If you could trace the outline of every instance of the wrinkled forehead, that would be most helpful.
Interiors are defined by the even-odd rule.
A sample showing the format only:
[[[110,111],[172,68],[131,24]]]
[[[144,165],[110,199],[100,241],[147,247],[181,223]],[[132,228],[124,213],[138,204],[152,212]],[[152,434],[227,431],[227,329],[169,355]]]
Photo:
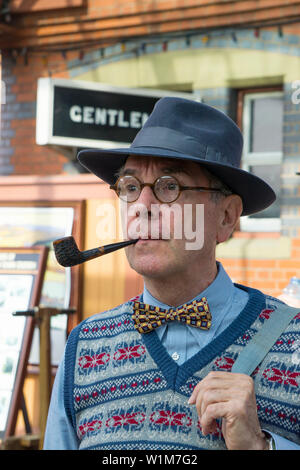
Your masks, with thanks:
[[[149,171],[158,172],[164,174],[179,174],[181,173],[186,174],[192,177],[201,178],[199,177],[208,176],[206,170],[199,164],[191,161],[178,159],[157,157],[141,156],[131,155],[133,156],[129,156],[125,164],[120,173],[124,174],[128,172],[133,173],[137,175],[141,173]]]

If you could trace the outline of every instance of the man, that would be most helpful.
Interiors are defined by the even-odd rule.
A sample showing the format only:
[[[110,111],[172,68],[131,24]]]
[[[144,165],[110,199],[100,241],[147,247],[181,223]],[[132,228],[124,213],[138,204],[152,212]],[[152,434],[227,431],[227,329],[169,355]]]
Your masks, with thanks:
[[[83,151],[78,155],[81,163],[111,186],[120,198],[126,237],[139,239],[136,243],[126,248],[127,258],[132,268],[143,276],[145,287],[141,295],[112,310],[91,317],[74,329],[67,343],[65,355],[56,377],[49,414],[45,442],[45,449],[177,449],[238,449],[257,450],[299,448],[300,440],[299,421],[300,367],[293,354],[300,335],[300,319],[298,311],[293,311],[291,319],[278,340],[273,342],[251,374],[230,372],[254,337],[259,336],[278,311],[283,318],[289,307],[257,290],[233,284],[215,257],[216,245],[229,239],[240,215],[248,215],[263,209],[275,200],[274,192],[264,181],[239,168],[242,149],[242,136],[236,125],[222,113],[201,103],[175,98],[162,98],[156,105],[151,115],[129,149]],[[191,244],[191,235],[197,236],[202,233],[196,245]],[[174,235],[181,223],[182,236]]]

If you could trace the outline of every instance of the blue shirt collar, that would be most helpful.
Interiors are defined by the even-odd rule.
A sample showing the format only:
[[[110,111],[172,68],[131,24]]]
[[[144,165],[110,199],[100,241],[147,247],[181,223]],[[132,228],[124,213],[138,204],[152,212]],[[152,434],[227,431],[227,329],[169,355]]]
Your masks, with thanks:
[[[195,297],[190,301],[201,299],[204,295],[207,299],[210,309],[214,322],[218,316],[218,313],[223,310],[226,304],[231,301],[234,293],[234,286],[231,280],[225,271],[221,263],[217,263],[218,270],[218,274],[214,280],[205,290],[201,292]],[[152,296],[144,285],[143,298],[143,302],[151,305],[166,309],[172,307],[161,302],[157,299]]]

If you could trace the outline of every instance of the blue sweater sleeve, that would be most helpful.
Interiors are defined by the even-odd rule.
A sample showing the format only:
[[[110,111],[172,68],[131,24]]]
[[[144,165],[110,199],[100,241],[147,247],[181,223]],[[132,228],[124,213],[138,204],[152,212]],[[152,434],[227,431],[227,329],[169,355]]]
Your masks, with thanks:
[[[269,431],[268,432],[272,437],[274,441],[276,450],[300,450],[300,446],[293,442],[284,438]]]
[[[64,401],[64,358],[60,364],[56,375],[53,387],[46,428],[44,442],[43,450],[77,450],[79,444],[78,439],[71,422],[66,413]]]

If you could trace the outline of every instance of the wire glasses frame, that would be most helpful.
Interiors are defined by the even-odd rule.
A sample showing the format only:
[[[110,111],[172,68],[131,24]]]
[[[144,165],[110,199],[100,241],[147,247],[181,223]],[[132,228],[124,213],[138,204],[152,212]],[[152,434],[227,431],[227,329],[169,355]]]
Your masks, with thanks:
[[[190,186],[182,186],[174,176],[164,175],[159,177],[152,183],[142,183],[137,177],[129,175],[124,175],[119,177],[114,185],[110,185],[110,189],[114,190],[119,198],[124,201],[130,203],[135,202],[139,197],[144,187],[150,187],[158,201],[162,203],[171,203],[176,201],[180,196],[182,191],[189,190],[194,190],[204,192],[218,192],[228,196],[232,192],[219,188],[210,188],[199,186],[200,187]]]

